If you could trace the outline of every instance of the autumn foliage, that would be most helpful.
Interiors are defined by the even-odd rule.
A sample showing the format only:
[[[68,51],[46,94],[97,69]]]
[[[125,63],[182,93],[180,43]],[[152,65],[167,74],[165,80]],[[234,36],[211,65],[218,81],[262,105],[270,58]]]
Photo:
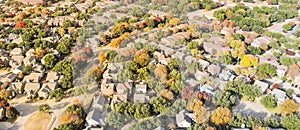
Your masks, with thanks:
[[[242,58],[240,64],[242,66],[246,67],[257,66],[258,64],[258,58],[252,55],[246,55],[242,56]]]
[[[22,21],[17,21],[19,22],[16,22],[15,28],[24,28],[26,25],[26,23]]]
[[[228,123],[230,121],[231,117],[231,112],[228,108],[224,107],[218,107],[217,109],[212,112],[211,116],[211,120],[214,124],[219,125],[224,125]]]
[[[285,100],[280,106],[279,106],[282,112],[282,113],[287,114],[297,113],[299,110],[299,105],[292,100],[290,99]]]

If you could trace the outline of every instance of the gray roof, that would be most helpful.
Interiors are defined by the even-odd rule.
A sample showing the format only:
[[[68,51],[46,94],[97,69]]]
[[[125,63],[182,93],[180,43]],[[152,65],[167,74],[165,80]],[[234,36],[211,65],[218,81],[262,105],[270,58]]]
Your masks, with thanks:
[[[180,122],[186,121],[191,123],[193,121],[188,117],[186,115],[186,111],[184,110],[180,111],[176,116],[176,121],[178,125]]]
[[[134,103],[145,103],[149,101],[149,96],[148,96],[145,94],[135,94],[134,97]]]

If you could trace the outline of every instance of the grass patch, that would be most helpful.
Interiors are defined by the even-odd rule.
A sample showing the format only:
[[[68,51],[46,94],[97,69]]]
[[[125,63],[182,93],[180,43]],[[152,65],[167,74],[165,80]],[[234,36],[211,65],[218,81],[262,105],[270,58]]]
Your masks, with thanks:
[[[42,130],[46,129],[47,126],[51,119],[51,115],[43,112],[38,111],[36,112],[31,115],[30,116],[27,120],[24,125],[24,129],[27,130]]]
[[[273,114],[280,114],[281,113],[281,109],[278,107],[274,107],[276,108],[266,108],[267,110]]]

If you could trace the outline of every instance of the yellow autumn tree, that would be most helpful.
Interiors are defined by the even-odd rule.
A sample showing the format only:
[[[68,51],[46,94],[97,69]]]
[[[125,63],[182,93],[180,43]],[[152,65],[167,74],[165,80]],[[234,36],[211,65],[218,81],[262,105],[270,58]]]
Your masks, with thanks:
[[[100,52],[99,55],[99,61],[100,63],[104,63],[106,61],[106,57],[104,52]]]
[[[150,56],[149,55],[146,50],[143,50],[143,49],[139,51],[135,54],[134,59],[134,61],[138,63],[139,65],[144,66],[148,65]]]
[[[252,55],[245,55],[243,56],[242,56],[240,64],[241,66],[248,67],[257,66],[258,64],[258,58]]]
[[[292,100],[290,99],[286,99],[279,107],[281,110],[283,114],[288,114],[297,113],[299,110],[299,105]]]
[[[239,40],[234,40],[231,36],[227,41],[231,48],[235,49],[234,50],[232,54],[232,57],[236,58],[239,57],[243,57],[241,56],[245,55],[246,49],[245,43],[244,42]]]
[[[174,100],[174,96],[173,92],[168,90],[169,89],[165,89],[161,91],[160,94],[161,96],[169,100]]]
[[[178,18],[172,18],[169,22],[170,25],[175,26],[180,24],[180,19]]]
[[[157,66],[154,72],[156,76],[157,78],[158,76],[158,79],[162,82],[166,82],[167,80],[168,73],[167,70],[166,66],[160,64],[158,65]]]
[[[212,112],[211,117],[211,122],[212,122],[217,125],[224,125],[228,123],[230,121],[231,117],[231,111],[226,107],[218,107],[217,109]]]

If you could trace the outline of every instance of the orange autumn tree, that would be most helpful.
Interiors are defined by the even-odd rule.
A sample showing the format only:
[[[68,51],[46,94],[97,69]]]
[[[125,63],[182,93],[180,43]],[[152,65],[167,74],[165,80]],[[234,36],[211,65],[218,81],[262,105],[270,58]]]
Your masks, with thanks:
[[[17,21],[19,22],[16,22],[15,28],[24,28],[26,25],[26,23],[22,21]]]
[[[231,117],[231,111],[226,107],[218,107],[217,109],[212,112],[211,117],[211,122],[212,122],[217,125],[224,125],[228,123],[230,121]]]
[[[99,61],[100,63],[104,63],[106,61],[106,57],[104,52],[100,52],[99,55]]]

